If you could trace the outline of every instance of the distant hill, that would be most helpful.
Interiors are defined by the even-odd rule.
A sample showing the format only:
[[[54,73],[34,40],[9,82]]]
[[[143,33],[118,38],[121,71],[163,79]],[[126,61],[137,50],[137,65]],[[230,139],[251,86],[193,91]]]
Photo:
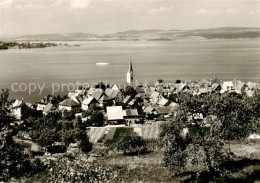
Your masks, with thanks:
[[[91,38],[96,38],[97,36],[98,35],[87,33],[73,33],[59,34],[55,33],[57,34],[41,34],[29,35],[25,35],[15,38],[17,40],[50,40],[54,41],[73,40],[83,40]]]
[[[198,29],[192,30],[158,30],[154,29],[146,30],[131,30],[122,32],[118,32],[113,34],[108,34],[100,36],[98,35],[86,33],[78,33],[56,34],[46,34],[24,35],[13,39],[16,40],[28,40],[34,41],[32,40],[53,41],[74,41],[78,40],[81,41],[87,40],[91,41],[100,40],[104,41],[111,40],[146,40],[150,41],[157,40],[165,40],[188,39],[231,39],[256,38],[260,38],[260,28],[235,27],[225,27],[221,28]]]

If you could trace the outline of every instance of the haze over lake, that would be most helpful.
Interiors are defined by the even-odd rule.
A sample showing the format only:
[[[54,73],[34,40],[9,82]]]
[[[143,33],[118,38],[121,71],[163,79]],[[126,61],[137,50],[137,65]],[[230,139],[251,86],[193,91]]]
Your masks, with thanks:
[[[213,79],[217,77],[220,80],[231,80],[235,78],[245,81],[251,80],[254,81],[260,79],[260,39],[238,39],[236,40],[190,40],[168,41],[130,41],[76,42],[68,42],[69,45],[80,44],[80,47],[56,47],[40,49],[25,49],[21,50],[15,49],[0,51],[1,77],[0,88],[11,88],[12,83],[46,83],[43,93],[39,96],[37,92],[30,95],[26,92],[10,92],[11,96],[19,99],[23,98],[27,101],[34,102],[46,95],[51,93],[51,84],[54,83],[87,82],[91,83],[101,81],[106,82],[125,82],[130,56],[133,64],[134,74],[134,80],[142,81],[146,80],[151,84],[161,78],[167,81],[173,82],[177,79],[186,80],[196,80],[204,78]],[[104,66],[96,66],[97,62],[105,62],[111,64]],[[67,94],[66,90],[60,94]]]

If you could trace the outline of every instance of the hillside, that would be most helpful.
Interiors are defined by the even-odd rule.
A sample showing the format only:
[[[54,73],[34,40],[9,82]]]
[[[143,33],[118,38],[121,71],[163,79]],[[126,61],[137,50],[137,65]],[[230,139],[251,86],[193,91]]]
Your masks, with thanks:
[[[225,27],[221,28],[198,29],[192,30],[159,30],[155,29],[145,30],[130,30],[122,32],[112,33],[114,34],[98,35],[86,33],[77,33],[55,34],[44,34],[26,35],[14,38],[11,40],[26,41],[36,41],[34,40],[41,41],[97,41],[120,40],[136,40],[134,41],[143,40],[151,41],[158,40],[165,40],[188,39],[232,39],[255,38],[260,38],[260,28],[235,27]]]

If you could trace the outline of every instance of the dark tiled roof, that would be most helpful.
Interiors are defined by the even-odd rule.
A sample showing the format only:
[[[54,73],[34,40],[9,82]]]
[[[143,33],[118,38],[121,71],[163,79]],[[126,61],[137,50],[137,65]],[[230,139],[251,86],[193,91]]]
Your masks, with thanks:
[[[70,107],[80,105],[80,104],[71,99],[67,99],[63,100],[63,101],[58,104],[60,105]]]

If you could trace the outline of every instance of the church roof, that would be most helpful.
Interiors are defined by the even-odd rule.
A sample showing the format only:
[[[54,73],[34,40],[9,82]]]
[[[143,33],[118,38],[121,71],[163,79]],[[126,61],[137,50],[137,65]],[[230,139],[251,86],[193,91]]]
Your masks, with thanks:
[[[132,63],[130,60],[129,65],[129,71],[130,73],[133,72]]]

